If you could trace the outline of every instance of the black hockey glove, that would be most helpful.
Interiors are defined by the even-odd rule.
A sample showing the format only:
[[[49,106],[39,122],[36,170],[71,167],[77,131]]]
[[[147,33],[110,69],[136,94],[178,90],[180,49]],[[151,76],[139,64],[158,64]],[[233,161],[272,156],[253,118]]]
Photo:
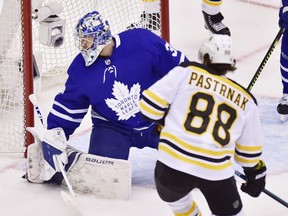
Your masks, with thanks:
[[[252,168],[244,168],[244,172],[246,176],[246,183],[243,183],[241,186],[241,190],[246,193],[253,197],[258,197],[265,187],[266,172],[266,168],[265,163],[261,160],[260,160],[257,165]]]

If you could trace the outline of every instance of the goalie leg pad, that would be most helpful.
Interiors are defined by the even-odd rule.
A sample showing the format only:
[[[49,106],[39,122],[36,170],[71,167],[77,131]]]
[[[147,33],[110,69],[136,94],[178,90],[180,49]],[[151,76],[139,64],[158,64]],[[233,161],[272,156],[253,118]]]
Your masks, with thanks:
[[[37,140],[36,141],[36,142],[28,146],[27,155],[27,173],[26,177],[29,182],[34,183],[42,183],[49,180],[55,175],[56,171],[44,160],[43,155],[41,143]]]
[[[38,183],[43,183],[44,180],[40,179],[40,158],[42,157],[40,147],[40,145],[36,143],[34,143],[28,146],[27,155],[27,170],[26,177],[29,182]]]
[[[130,198],[131,190],[131,163],[126,160],[116,159],[89,154],[85,153],[75,154],[74,152],[70,152],[69,157],[69,161],[68,165],[71,164],[67,171],[67,176],[71,185],[75,191],[86,194],[91,194],[101,198],[116,199],[122,199],[126,200]],[[62,186],[67,187],[65,181],[62,181]],[[75,160],[71,163],[71,157],[72,155]]]
[[[44,158],[43,154],[43,150],[41,140],[43,140],[43,136],[44,132],[43,129],[34,127],[28,127],[27,130],[28,131],[32,134],[36,142],[28,146],[27,151],[27,171],[26,176],[25,176],[28,181],[34,183],[41,183],[49,181],[55,174],[57,172],[51,166]]]

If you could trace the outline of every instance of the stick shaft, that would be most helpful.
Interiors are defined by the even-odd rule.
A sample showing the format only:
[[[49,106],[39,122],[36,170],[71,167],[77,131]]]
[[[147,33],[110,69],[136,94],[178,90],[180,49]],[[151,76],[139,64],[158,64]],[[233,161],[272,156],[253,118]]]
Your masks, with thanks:
[[[75,206],[78,210],[81,216],[82,215],[83,215],[82,211],[80,207],[78,199],[75,193],[71,184],[70,183],[65,170],[60,158],[57,156],[56,156],[58,164],[60,168],[60,170],[63,176],[65,182],[71,195],[73,198]]]
[[[70,183],[63,165],[60,158],[57,156],[56,155],[58,165],[59,165],[61,173],[62,173],[64,180],[68,188],[70,193],[73,198],[75,204],[81,216],[82,215],[83,215],[82,211],[80,208],[78,200],[76,195],[73,189],[71,184]],[[36,98],[34,94],[30,94],[32,95],[29,95],[29,99],[34,106],[36,112],[39,119],[42,124],[42,125],[45,129],[46,127],[43,120],[43,116],[41,110],[37,104]]]
[[[267,52],[258,68],[255,73],[247,88],[250,92],[251,90],[261,73],[263,69],[271,55],[279,41],[285,30],[284,28],[281,28],[278,32],[271,45]]]

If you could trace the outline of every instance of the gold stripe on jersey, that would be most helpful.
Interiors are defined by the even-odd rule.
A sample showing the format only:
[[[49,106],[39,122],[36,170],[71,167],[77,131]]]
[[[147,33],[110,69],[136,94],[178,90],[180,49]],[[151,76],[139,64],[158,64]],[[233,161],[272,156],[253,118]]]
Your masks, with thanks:
[[[193,71],[191,72],[191,76],[188,84],[190,85],[194,85],[200,88],[204,88],[204,89],[213,91],[221,95],[229,100],[237,106],[243,110],[245,110],[246,106],[246,103],[251,99],[251,95],[250,95],[236,84],[228,79],[223,77],[214,75],[199,67],[195,66],[189,66]],[[236,89],[237,91],[234,90]]]
[[[166,109],[167,111],[168,106],[168,102],[160,98],[152,92],[148,90],[146,90],[143,92],[143,96],[139,103],[141,112],[146,116],[149,118],[156,120],[158,120],[162,118],[165,114]]]
[[[183,162],[207,169],[214,170],[222,170],[232,166],[230,159],[233,154],[234,154],[234,150],[220,149],[211,150],[199,147],[190,143],[187,143],[173,135],[169,133],[165,132],[161,132],[160,143],[158,148],[160,152],[162,151],[171,156],[175,159]]]
[[[203,0],[204,3],[211,6],[220,6],[222,4],[222,0],[217,0],[219,1],[214,0],[214,1],[207,0]]]
[[[223,148],[217,150],[215,149],[213,150],[202,148],[192,144],[184,142],[184,141],[172,134],[167,132],[162,131],[161,134],[161,139],[166,139],[184,148],[189,150],[200,154],[201,155],[208,155],[214,157],[222,156],[226,156],[228,155],[230,156],[234,154],[234,150],[223,149]]]
[[[259,157],[255,158],[250,158],[252,159],[245,157],[245,158],[240,156],[236,154],[235,153],[234,160],[237,161],[241,166],[246,167],[252,167],[258,163],[259,161]]]
[[[261,152],[262,150],[262,145],[254,146],[244,146],[238,143],[236,143],[236,148],[240,151],[251,152],[255,152],[253,153],[257,152]]]
[[[147,98],[158,105],[162,107],[167,108],[168,104],[168,102],[159,97],[151,91],[149,90],[145,90],[143,93],[143,95],[147,97]]]
[[[144,113],[149,113],[149,117],[151,115],[161,117],[163,117],[164,113],[165,112],[157,111],[157,110],[153,108],[149,108],[152,107],[147,105],[149,104],[145,103],[142,99],[139,104],[142,111],[146,112]]]
[[[164,145],[162,144],[164,143],[160,143],[158,149],[160,151],[162,151],[180,161],[194,165],[200,167],[211,170],[223,170],[227,168],[232,166],[232,165],[231,161],[227,160],[223,163],[219,164],[208,163],[208,161],[202,161],[195,159],[194,159],[189,156],[188,156],[181,154],[174,149],[168,146]]]
[[[251,167],[258,163],[259,160],[262,153],[262,147],[261,145],[249,146],[245,146],[241,145],[238,143],[236,143],[235,148],[236,149],[234,159],[242,166],[247,167]]]

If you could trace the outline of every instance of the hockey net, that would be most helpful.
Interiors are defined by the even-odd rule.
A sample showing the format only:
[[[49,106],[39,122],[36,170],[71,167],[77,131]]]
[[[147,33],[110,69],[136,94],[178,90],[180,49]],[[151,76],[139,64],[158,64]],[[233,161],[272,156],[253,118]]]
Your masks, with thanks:
[[[0,152],[8,153],[9,152],[24,152],[25,148],[24,144],[27,139],[25,134],[26,116],[27,112],[25,104],[25,100],[24,93],[29,89],[26,89],[24,71],[24,34],[22,30],[22,12],[23,6],[20,1],[12,0],[3,0],[0,5],[0,49],[0,126],[1,124],[0,133]]]
[[[73,32],[77,21],[85,14],[94,10],[98,10],[109,23],[113,34],[132,28],[146,28],[169,41],[169,25],[168,0],[84,0],[53,0],[33,0],[30,11],[25,11],[24,2],[27,3],[26,0],[1,0],[0,5],[0,81],[0,119],[1,123],[0,136],[0,153],[5,152],[25,152],[25,145],[29,144],[30,140],[27,141],[26,133],[27,121],[31,123],[32,118],[34,122],[34,117],[27,112],[27,87],[34,87],[34,93],[46,91],[55,86],[63,85],[67,77],[67,69],[72,60],[79,52],[74,44]],[[23,36],[23,32],[27,32],[27,29],[20,20],[24,17],[33,17],[31,12],[35,7],[34,2],[41,2],[43,6],[48,5],[52,2],[56,2],[62,5],[63,10],[59,15],[65,22],[64,44],[57,48],[52,47],[41,44],[39,38],[39,23],[31,18],[32,28],[32,35],[28,39]],[[24,66],[26,66],[24,58],[29,55],[31,64],[34,55],[41,77],[32,81],[27,81],[26,76],[34,71],[25,71]],[[25,40],[30,40],[34,42],[30,45],[33,52],[33,56],[29,53],[24,54],[25,44]]]

